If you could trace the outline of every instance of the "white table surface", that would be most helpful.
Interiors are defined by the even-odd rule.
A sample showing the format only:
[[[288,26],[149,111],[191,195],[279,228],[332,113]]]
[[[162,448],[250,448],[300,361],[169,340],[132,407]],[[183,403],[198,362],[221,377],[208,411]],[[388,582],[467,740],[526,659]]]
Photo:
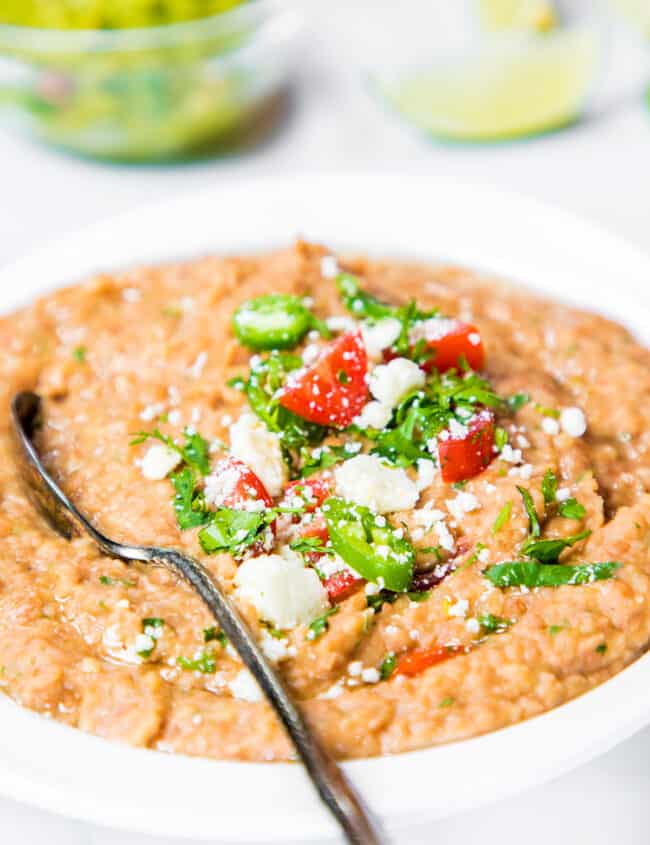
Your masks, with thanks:
[[[607,224],[609,228],[650,249],[650,113],[641,106],[639,81],[650,72],[650,59],[629,42],[620,42],[615,54],[616,68],[606,81],[598,114],[591,120],[569,131],[518,144],[477,147],[438,146],[429,143],[373,103],[355,75],[346,68],[328,35],[327,22],[313,12],[315,24],[297,82],[294,106],[288,123],[267,144],[246,156],[174,167],[123,167],[95,164],[60,155],[4,132],[0,132],[0,262],[5,262],[60,234],[150,201],[244,177],[285,174],[292,179],[309,170],[400,171],[407,177],[421,173],[464,181],[488,182],[533,195]],[[464,845],[468,843],[547,845],[568,843],[598,845],[647,843],[650,826],[650,732],[649,728],[601,758],[553,782],[521,796],[441,823],[421,832],[405,834],[401,842]],[[0,798],[0,843],[21,845],[172,845],[172,841],[125,834],[65,820]],[[437,773],[432,773],[431,786],[434,790]]]

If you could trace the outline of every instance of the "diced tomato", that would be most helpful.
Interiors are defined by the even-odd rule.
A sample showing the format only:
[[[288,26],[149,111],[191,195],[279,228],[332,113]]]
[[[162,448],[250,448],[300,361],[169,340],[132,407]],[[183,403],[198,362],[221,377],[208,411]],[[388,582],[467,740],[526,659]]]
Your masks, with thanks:
[[[437,339],[427,341],[427,347],[435,353],[432,358],[421,365],[424,370],[430,372],[434,367],[441,373],[453,368],[460,369],[460,362],[464,359],[472,370],[478,371],[483,369],[485,358],[484,348],[480,334],[475,326],[458,321],[452,321],[452,327],[448,333]]]
[[[364,579],[359,578],[346,569],[342,571],[334,574],[325,580],[323,585],[327,592],[329,598],[332,603],[336,603],[341,601],[353,593],[359,587],[364,583]]]
[[[368,397],[366,378],[368,365],[366,349],[360,331],[353,331],[343,335],[327,345],[315,363],[290,375],[280,394],[279,401],[282,406],[308,421],[336,428],[346,428],[360,412]]]
[[[290,503],[295,496],[305,501],[307,513],[313,513],[332,493],[332,488],[328,479],[320,477],[311,477],[313,478],[301,479],[292,482],[286,487],[284,495],[284,501]]]
[[[403,675],[411,677],[419,674],[425,670],[454,656],[458,653],[458,648],[453,646],[436,646],[431,648],[411,651],[401,656],[398,661],[394,674],[397,675]]]
[[[300,537],[305,538],[311,538],[315,537],[320,539],[324,544],[328,542],[329,538],[328,528],[324,517],[318,515],[317,517],[300,527]]]
[[[442,480],[449,483],[467,480],[479,474],[487,467],[494,457],[494,416],[491,411],[484,409],[474,416],[466,425],[467,433],[460,436],[456,435],[450,430],[443,431],[438,437],[438,456]]]
[[[215,493],[216,502],[217,506],[238,509],[246,509],[252,502],[261,501],[267,508],[272,507],[273,502],[262,481],[244,462],[236,458],[231,457],[220,460],[211,473],[210,486]]]

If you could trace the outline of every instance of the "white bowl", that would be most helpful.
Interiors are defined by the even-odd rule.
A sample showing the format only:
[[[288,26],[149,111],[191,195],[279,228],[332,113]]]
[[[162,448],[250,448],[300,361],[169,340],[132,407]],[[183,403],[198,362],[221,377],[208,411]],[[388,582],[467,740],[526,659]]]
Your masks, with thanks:
[[[518,196],[483,187],[404,179],[401,175],[363,177],[339,174],[220,186],[211,192],[137,211],[76,234],[0,271],[0,309],[5,311],[43,291],[81,279],[91,273],[139,263],[212,252],[235,253],[286,245],[298,235],[330,244],[334,248],[359,250],[374,254],[448,260],[497,273],[569,302],[582,304],[625,321],[645,342],[650,342],[650,257],[606,232],[559,211]],[[89,736],[30,713],[0,695],[0,793],[72,817],[151,834],[233,842],[307,842],[331,839],[337,832],[298,765],[217,762],[130,748]],[[645,656],[608,682],[580,698],[539,717],[489,735],[428,750],[345,764],[346,770],[392,832],[501,798],[560,774],[599,754],[650,722],[650,657]]]

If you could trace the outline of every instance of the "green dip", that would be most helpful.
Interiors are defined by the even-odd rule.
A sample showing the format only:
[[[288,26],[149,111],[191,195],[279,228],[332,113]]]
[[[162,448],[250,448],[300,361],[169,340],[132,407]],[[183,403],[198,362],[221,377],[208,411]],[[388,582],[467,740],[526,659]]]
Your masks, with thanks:
[[[116,29],[154,26],[198,19],[227,11],[241,4],[243,0],[87,0],[81,4],[78,0],[5,0],[0,5],[0,22],[17,25],[41,28],[72,29]]]

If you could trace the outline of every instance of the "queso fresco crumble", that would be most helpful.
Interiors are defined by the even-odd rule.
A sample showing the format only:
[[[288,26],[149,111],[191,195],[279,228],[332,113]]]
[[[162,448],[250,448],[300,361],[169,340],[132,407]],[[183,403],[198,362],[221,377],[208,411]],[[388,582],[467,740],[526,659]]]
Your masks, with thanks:
[[[648,354],[619,326],[457,269],[340,258],[317,246],[300,243],[290,250],[256,258],[211,259],[103,277],[47,297],[3,322],[5,399],[19,388],[32,387],[47,398],[40,447],[72,498],[117,538],[176,546],[199,558],[234,598],[271,661],[276,662],[314,727],[341,757],[400,751],[482,733],[540,713],[595,686],[638,656],[650,636],[648,563],[650,463],[647,456]],[[26,706],[99,735],[169,751],[232,759],[287,759],[291,748],[251,676],[196,597],[170,574],[105,558],[83,538],[66,544],[36,520],[6,459],[0,513],[0,688]]]

